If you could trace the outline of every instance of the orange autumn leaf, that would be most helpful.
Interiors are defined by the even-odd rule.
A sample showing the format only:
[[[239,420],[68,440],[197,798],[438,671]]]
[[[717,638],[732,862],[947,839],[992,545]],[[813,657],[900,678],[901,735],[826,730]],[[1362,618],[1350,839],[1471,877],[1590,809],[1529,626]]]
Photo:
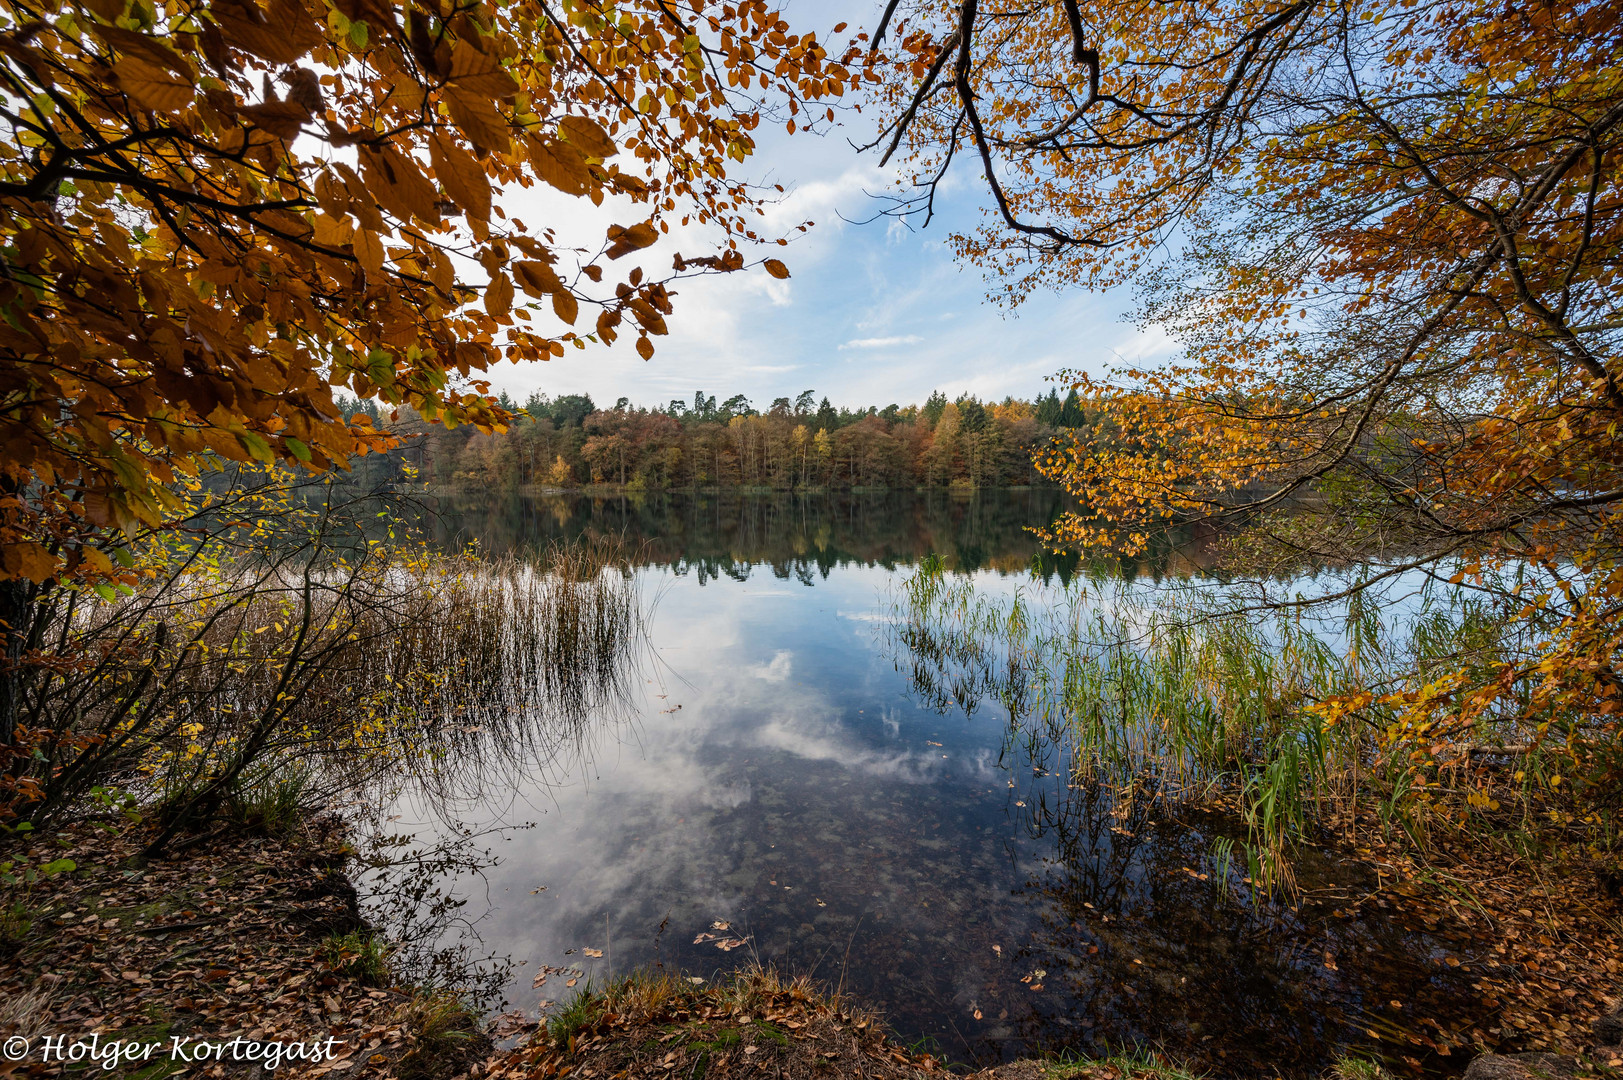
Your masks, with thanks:
[[[74,108],[30,113],[29,129],[0,147],[0,243],[8,252],[0,288],[0,578],[104,575],[87,556],[119,530],[161,524],[179,507],[173,489],[213,455],[232,460],[283,460],[319,472],[394,443],[390,425],[350,423],[335,404],[340,393],[375,399],[385,414],[407,408],[424,421],[498,429],[507,416],[479,379],[493,363],[561,356],[586,306],[600,345],[612,343],[625,316],[661,331],[671,310],[663,284],[540,236],[502,207],[503,194],[542,183],[574,198],[630,202],[642,220],[609,240],[611,257],[651,245],[672,221],[697,220],[720,238],[688,272],[742,266],[738,245],[758,240],[760,200],[730,172],[749,159],[763,107],[805,107],[853,87],[868,64],[854,43],[837,52],[755,3],[686,5],[679,14],[658,0],[627,0],[614,19],[561,27],[538,0],[462,5],[453,15],[340,0],[209,0],[185,9],[142,7],[143,22],[104,0],[53,0],[27,8],[0,0],[9,27],[4,48],[10,98],[75,102]],[[510,319],[515,284],[551,303],[530,322]],[[621,104],[659,101],[657,113]]]

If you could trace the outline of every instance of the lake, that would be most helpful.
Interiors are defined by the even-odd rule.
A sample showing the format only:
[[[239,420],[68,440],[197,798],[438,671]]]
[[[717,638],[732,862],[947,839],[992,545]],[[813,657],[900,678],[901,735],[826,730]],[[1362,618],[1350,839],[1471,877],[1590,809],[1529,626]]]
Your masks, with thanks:
[[[1218,885],[1212,841],[1245,833],[1221,815],[1181,813],[1072,779],[1065,742],[1015,731],[997,703],[922,694],[886,627],[895,588],[929,553],[991,595],[1040,594],[1078,570],[1074,561],[1041,556],[1029,531],[1063,509],[1055,491],[731,497],[443,499],[441,538],[477,538],[486,551],[521,550],[563,540],[616,535],[631,546],[650,644],[626,707],[598,719],[572,750],[461,812],[471,828],[508,827],[482,880],[464,882],[486,946],[524,963],[506,991],[510,1004],[531,1012],[612,974],[655,965],[707,980],[748,962],[811,975],[879,1008],[903,1040],[930,1044],[953,1061],[984,1064],[1038,1052],[1151,1046],[1219,1073],[1316,1074],[1346,1048],[1374,1048],[1401,1070],[1459,1073],[1468,1055],[1424,1051],[1418,1017],[1461,1025],[1491,1012],[1445,960],[1468,944],[1398,923],[1375,901],[1375,869],[1312,850],[1299,857],[1300,904],[1248,903]],[[1108,570],[1139,576],[1198,572],[1209,561],[1197,542]]]

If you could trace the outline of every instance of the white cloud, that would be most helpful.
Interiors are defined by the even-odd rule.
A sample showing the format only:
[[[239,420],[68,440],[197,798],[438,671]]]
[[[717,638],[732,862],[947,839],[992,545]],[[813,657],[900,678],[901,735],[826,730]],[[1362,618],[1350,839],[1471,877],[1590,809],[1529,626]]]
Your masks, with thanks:
[[[750,263],[770,255],[783,259],[794,275],[788,282],[772,278],[761,269],[680,280],[673,288],[674,314],[651,362],[643,363],[626,344],[576,351],[548,363],[494,369],[491,382],[521,399],[535,389],[552,395],[587,392],[602,403],[627,395],[635,404],[656,406],[699,390],[724,398],[740,392],[761,403],[810,389],[842,406],[922,403],[933,389],[994,399],[1045,393],[1044,377],[1066,367],[1100,374],[1125,362],[1161,363],[1175,346],[1162,333],[1138,330],[1120,321],[1129,297],[1078,292],[1039,293],[1014,312],[986,302],[987,281],[953,257],[945,242],[950,232],[973,230],[981,218],[982,187],[961,178],[940,193],[936,219],[928,229],[907,229],[893,218],[876,218],[876,196],[895,189],[871,159],[851,152],[842,137],[862,135],[848,131],[827,139],[780,136],[764,140],[747,170],[760,179],[783,182],[788,191],[767,209],[758,232],[791,238],[790,245],[744,249]],[[608,222],[629,220],[631,206],[580,207],[541,188],[522,193],[530,220],[558,226],[573,242],[595,249]],[[652,273],[662,273],[675,249],[691,256],[718,238],[712,230],[676,230],[636,259]],[[817,224],[803,235],[796,227],[807,220]],[[948,332],[909,332],[935,325]]]
[[[886,348],[901,345],[916,344],[923,340],[919,335],[909,335],[853,339],[838,346],[841,350],[850,349],[863,349]]]

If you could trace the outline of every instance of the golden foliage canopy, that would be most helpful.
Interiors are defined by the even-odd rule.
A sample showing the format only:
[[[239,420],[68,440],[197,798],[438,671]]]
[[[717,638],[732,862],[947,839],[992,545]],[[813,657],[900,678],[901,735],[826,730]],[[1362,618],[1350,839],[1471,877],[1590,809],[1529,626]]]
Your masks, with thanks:
[[[811,34],[798,34],[762,1],[412,0],[0,0],[0,247],[0,579],[116,573],[88,536],[163,519],[175,480],[196,470],[201,455],[327,468],[387,443],[364,417],[343,418],[334,391],[410,407],[429,420],[497,427],[505,418],[478,378],[496,360],[539,360],[632,331],[645,359],[672,309],[668,283],[680,274],[742,270],[761,194],[727,173],[750,155],[765,106],[821,122],[858,73]],[[505,211],[503,195],[540,183],[561,194],[629,210],[594,251],[565,248],[548,221],[526,223]],[[706,225],[717,244],[666,273],[646,273],[625,257],[653,244],[674,222]]]
[[[1528,663],[1491,686],[1444,685],[1415,709],[1448,708],[1468,717],[1530,680],[1541,687],[1532,702],[1589,717],[1620,711],[1623,598],[1619,512],[1623,507],[1618,274],[1623,247],[1623,8],[1594,0],[1505,5],[1478,0],[1043,0],[1015,5],[982,0],[899,0],[886,8],[893,56],[882,93],[889,121],[875,145],[906,156],[916,189],[897,212],[929,211],[939,182],[960,154],[975,159],[992,193],[984,228],[954,238],[961,255],[989,270],[1003,299],[1016,303],[1036,287],[1137,285],[1146,321],[1168,327],[1185,350],[1178,362],[1093,379],[1073,373],[1101,414],[1099,429],[1054,450],[1044,465],[1091,509],[1060,524],[1052,537],[1062,544],[1138,543],[1170,521],[1248,519],[1283,553],[1317,560],[1382,556],[1390,573],[1455,559],[1467,585],[1491,562],[1530,561],[1563,586],[1497,596],[1509,609],[1561,611],[1560,628]]]

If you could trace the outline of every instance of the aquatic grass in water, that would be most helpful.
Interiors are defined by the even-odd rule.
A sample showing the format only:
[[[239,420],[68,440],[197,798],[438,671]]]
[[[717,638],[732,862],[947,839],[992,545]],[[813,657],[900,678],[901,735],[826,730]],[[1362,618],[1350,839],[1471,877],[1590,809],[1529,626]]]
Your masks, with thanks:
[[[1010,740],[1068,742],[1076,779],[1177,803],[1229,791],[1236,799],[1248,834],[1243,844],[1213,851],[1221,871],[1243,860],[1249,880],[1267,890],[1293,891],[1289,848],[1310,829],[1313,805],[1379,794],[1389,812],[1413,829],[1423,829],[1427,777],[1418,788],[1409,762],[1390,753],[1392,709],[1375,706],[1350,722],[1330,723],[1319,707],[1330,700],[1389,693],[1470,663],[1486,668],[1503,662],[1519,643],[1506,640],[1508,620],[1458,591],[1420,591],[1396,614],[1362,591],[1314,612],[1309,604],[1263,607],[1239,591],[1198,583],[1143,585],[1099,576],[1055,592],[1018,590],[1008,601],[981,596],[969,579],[948,576],[938,561],[926,559],[900,587],[891,628],[898,661],[925,702],[941,709],[997,701],[1008,713]]]
[[[545,773],[561,757],[577,757],[589,733],[627,715],[633,675],[641,669],[646,641],[643,609],[622,548],[611,541],[555,547],[536,560],[507,556],[478,561],[440,591],[436,616],[394,640],[371,681],[371,709],[385,719],[392,738],[404,738],[412,783],[423,794],[446,805],[477,801],[486,793],[511,788],[515,776]]]

